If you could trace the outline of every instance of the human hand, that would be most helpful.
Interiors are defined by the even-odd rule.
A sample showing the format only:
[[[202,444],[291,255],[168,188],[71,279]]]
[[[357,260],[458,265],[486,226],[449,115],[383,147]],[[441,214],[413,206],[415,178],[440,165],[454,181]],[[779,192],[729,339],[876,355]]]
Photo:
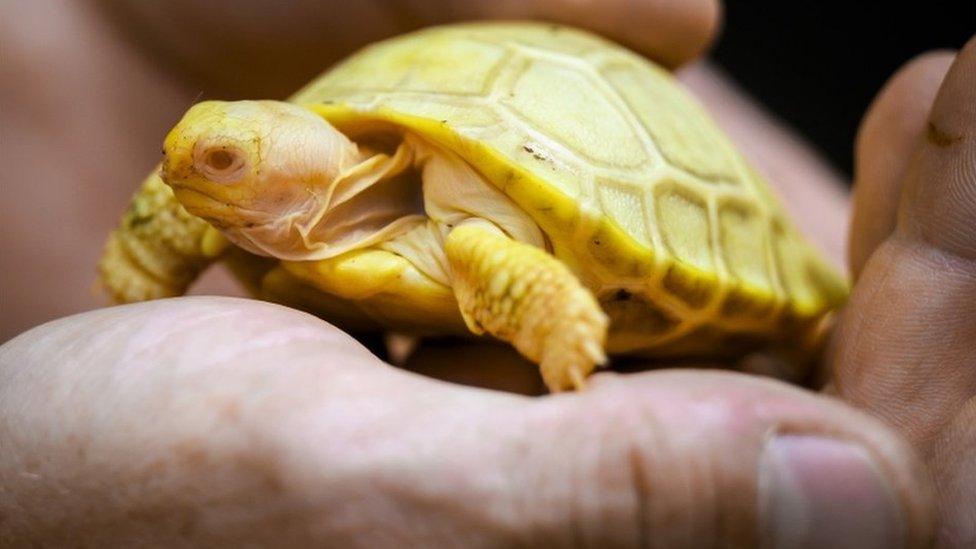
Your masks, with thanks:
[[[976,545],[976,222],[976,36],[956,56],[946,51],[919,57],[892,78],[876,100],[861,127],[858,141],[854,212],[850,242],[850,261],[856,284],[836,333],[830,364],[838,397],[897,428],[922,456],[934,478],[941,521],[937,539],[943,547],[971,547]]]
[[[593,543],[647,539],[666,545],[750,542],[773,533],[777,510],[796,509],[798,491],[782,494],[759,488],[759,473],[778,455],[812,449],[796,438],[771,438],[777,432],[833,437],[861,447],[844,469],[839,445],[821,445],[818,467],[800,463],[802,479],[834,507],[811,524],[829,524],[814,535],[887,534],[884,523],[901,513],[908,542],[922,540],[931,526],[925,481],[908,448],[893,431],[835,401],[743,375],[696,372],[661,372],[626,376],[600,375],[589,392],[534,400],[442,385],[387,368],[327,325],[300,314],[252,302],[188,300],[106,310],[46,326],[4,347],[0,360],[5,443],[0,453],[15,499],[1,499],[8,532],[40,539],[73,541],[78,532],[96,543],[148,538],[159,543],[320,540],[335,543],[562,543],[567,537]],[[938,456],[954,458],[937,477],[940,495],[956,493],[955,518],[945,522],[942,540],[965,540],[963,526],[975,507],[965,501],[966,445],[973,442],[957,403],[972,396],[972,380],[962,375],[968,354],[963,344],[924,340],[912,350],[953,359],[952,391],[944,388],[911,409],[890,411],[891,402],[906,402],[899,391],[858,401],[901,425],[913,425],[912,416],[935,417],[924,427],[947,435]],[[854,381],[839,383],[842,395],[887,385],[885,362],[860,362]],[[846,361],[843,327],[834,361],[841,381]],[[916,369],[900,368],[896,380],[928,385]],[[897,513],[885,505],[886,491],[871,488],[873,476],[892,489]],[[838,509],[845,488],[864,499]],[[857,321],[853,304],[842,327]],[[872,339],[871,348],[886,349],[884,339]],[[877,467],[864,472],[865,454]],[[854,297],[871,292],[860,282]],[[869,546],[861,537],[851,544]],[[77,497],[63,496],[65,486]]]
[[[508,546],[641,545],[684,547],[718,544],[748,546],[773,538],[785,543],[809,531],[822,546],[891,547],[901,540],[918,547],[931,529],[928,485],[911,449],[879,421],[840,403],[770,380],[729,373],[678,370],[626,375],[598,374],[585,392],[533,398],[458,386],[407,373],[385,365],[344,334],[313,317],[275,305],[231,298],[193,297],[105,309],[59,320],[24,334],[0,348],[0,484],[1,542],[13,544],[160,545]]]
[[[677,370],[625,375],[598,373],[587,391],[535,399],[447,384],[390,368],[323,321],[276,305],[222,298],[186,298],[101,310],[47,324],[0,348],[0,427],[5,541],[107,544],[142,542],[166,545],[187,544],[483,545],[658,544],[665,546],[740,545],[863,547],[922,546],[929,540],[940,513],[939,541],[948,547],[971,541],[973,410],[972,325],[972,254],[976,239],[968,222],[973,210],[973,77],[976,73],[976,41],[959,55],[935,105],[927,134],[924,94],[932,96],[950,58],[944,55],[922,58],[894,79],[867,117],[859,151],[858,218],[879,203],[862,198],[886,192],[907,172],[901,218],[892,236],[855,232],[854,259],[870,254],[840,328],[833,360],[839,394],[887,419],[895,429],[831,397],[743,374]],[[928,136],[914,160],[877,174],[874,152],[909,147],[920,134]],[[939,299],[905,300],[904,296],[928,291]],[[938,364],[938,376],[924,370]],[[892,215],[882,207],[875,218]]]

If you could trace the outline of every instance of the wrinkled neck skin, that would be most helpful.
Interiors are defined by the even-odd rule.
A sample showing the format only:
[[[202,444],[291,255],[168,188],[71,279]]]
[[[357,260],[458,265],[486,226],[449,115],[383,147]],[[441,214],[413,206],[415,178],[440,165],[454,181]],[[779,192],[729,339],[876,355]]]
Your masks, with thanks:
[[[322,258],[341,252],[324,242],[315,242],[316,230],[326,225],[328,213],[356,193],[348,184],[360,174],[365,166],[375,166],[377,159],[374,155],[361,151],[358,146],[312,113],[303,112],[302,116],[316,119],[314,124],[285,123],[263,135],[256,136],[254,142],[260,144],[253,176],[256,184],[244,185],[240,192],[243,196],[232,196],[233,216],[217,212],[217,225],[229,240],[252,253],[289,260],[298,260]],[[198,149],[207,147],[206,142],[197,142],[194,152],[194,165],[200,165]]]
[[[451,285],[442,245],[449,230],[472,219],[487,220],[514,239],[545,248],[545,239],[540,229],[529,216],[456,154],[434,146],[408,133],[392,155],[355,150],[355,154],[346,154],[342,157],[352,160],[329,180],[313,185],[303,201],[289,204],[260,224],[225,228],[224,232],[234,243],[252,252],[285,260],[300,261],[323,260],[357,249],[372,247],[388,250],[406,258],[422,272],[440,284]]]
[[[401,148],[394,156],[366,153],[350,142],[350,150],[342,155],[343,163],[334,170],[311,170],[311,173],[319,173],[323,176],[303,183],[294,181],[292,174],[283,174],[278,188],[298,188],[299,192],[277,193],[271,188],[266,189],[268,196],[264,198],[263,219],[257,223],[246,223],[223,229],[232,242],[254,253],[286,260],[300,261],[326,259],[389,237],[410,220],[413,209],[413,195],[405,185],[391,185],[392,180],[410,166],[410,150]]]

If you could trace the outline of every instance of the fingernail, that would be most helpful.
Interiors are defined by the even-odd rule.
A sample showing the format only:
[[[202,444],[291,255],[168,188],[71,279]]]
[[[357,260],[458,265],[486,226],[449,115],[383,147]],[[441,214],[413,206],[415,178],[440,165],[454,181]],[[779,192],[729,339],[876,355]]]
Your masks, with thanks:
[[[858,445],[818,436],[782,435],[770,440],[762,454],[759,467],[759,496],[760,532],[763,548],[834,548],[883,549],[904,547],[905,525],[902,509],[879,469],[869,454]]]

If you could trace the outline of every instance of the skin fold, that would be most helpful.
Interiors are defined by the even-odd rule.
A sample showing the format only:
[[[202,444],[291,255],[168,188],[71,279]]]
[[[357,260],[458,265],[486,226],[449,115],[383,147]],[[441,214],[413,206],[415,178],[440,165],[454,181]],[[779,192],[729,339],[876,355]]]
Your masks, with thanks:
[[[0,545],[325,546],[736,546],[775,545],[851,547],[967,547],[975,542],[976,388],[973,245],[976,41],[959,52],[922,57],[907,65],[879,95],[866,117],[859,141],[855,219],[895,220],[891,230],[851,231],[850,244],[864,263],[828,360],[837,396],[826,396],[742,373],[683,370],[597,375],[586,392],[538,398],[458,386],[389,367],[331,325],[292,309],[248,300],[195,297],[101,310],[44,324],[0,348]],[[236,11],[174,3],[140,3],[141,40],[160,49],[123,46],[104,13],[82,2],[61,4],[30,3],[17,17],[0,17],[10,62],[3,65],[4,129],[23,138],[4,140],[10,174],[21,181],[61,181],[65,192],[82,182],[120,181],[115,203],[93,191],[69,206],[50,206],[62,223],[38,226],[35,208],[0,217],[8,241],[22,246],[4,252],[5,312],[30,309],[34,322],[84,306],[68,272],[31,256],[42,244],[73,265],[89,264],[136,181],[151,164],[164,128],[188,106],[203,83],[183,84],[148,59],[187,60],[225,87],[245,73],[236,94],[257,97],[256,87],[271,81],[239,69],[255,57],[229,58],[227,43],[252,27],[265,33],[263,66],[274,65],[274,50],[293,61],[282,36],[295,36],[303,51],[327,34],[246,1]],[[817,159],[705,66],[683,73],[740,147],[778,187],[802,226],[838,258],[843,201]],[[654,59],[690,60],[710,41],[720,8],[709,2],[608,1],[601,11],[555,1],[521,3],[577,24],[605,25]],[[513,353],[491,346],[426,343],[407,359],[407,369],[465,382],[526,392],[539,391],[539,381]],[[337,35],[335,57],[361,42],[398,32],[403,9],[424,24],[489,4],[437,2],[428,12],[407,2],[394,2],[395,12],[364,1],[349,9],[373,9],[383,16],[330,20],[371,22]],[[3,186],[3,204],[39,204],[53,189],[35,185]],[[126,91],[104,103],[98,67],[126,68]],[[30,48],[30,28],[64,28],[46,49]],[[143,113],[146,103],[159,108],[138,118],[141,131],[124,131],[118,112]],[[103,220],[89,241],[71,228],[78,218]],[[52,303],[20,300],[16,288],[42,288]],[[64,102],[65,82],[77,85],[84,110]],[[792,512],[808,514],[813,530],[790,530]],[[307,74],[280,81],[284,91],[307,79]],[[232,31],[189,34],[195,25]],[[701,39],[655,42],[679,34]],[[885,160],[886,151],[915,151]],[[71,41],[91,36],[84,49]],[[283,61],[279,75],[297,68]],[[47,71],[29,70],[51,60]]]

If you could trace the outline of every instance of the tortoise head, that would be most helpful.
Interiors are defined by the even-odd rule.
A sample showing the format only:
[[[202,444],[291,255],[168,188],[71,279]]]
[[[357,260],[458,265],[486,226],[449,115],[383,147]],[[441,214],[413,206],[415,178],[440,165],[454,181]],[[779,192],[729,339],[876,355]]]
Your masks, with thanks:
[[[203,218],[230,236],[237,230],[276,223],[282,219],[301,215],[315,204],[314,189],[331,180],[357,154],[355,145],[318,115],[298,105],[274,101],[206,101],[193,106],[166,137],[163,149],[162,179],[173,189],[177,198],[190,213]]]

